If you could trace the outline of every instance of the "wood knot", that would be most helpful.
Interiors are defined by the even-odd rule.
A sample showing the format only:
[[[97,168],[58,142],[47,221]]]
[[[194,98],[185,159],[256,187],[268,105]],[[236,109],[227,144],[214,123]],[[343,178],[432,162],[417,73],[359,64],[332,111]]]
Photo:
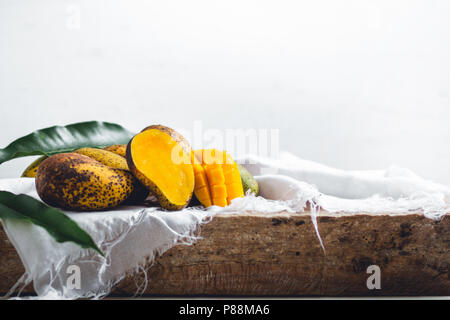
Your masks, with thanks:
[[[400,233],[400,237],[407,237],[411,235],[412,235],[412,231],[411,227],[409,223],[402,223],[400,226],[401,230]]]
[[[282,222],[281,220],[276,218],[272,218],[272,225],[277,226],[281,224]]]

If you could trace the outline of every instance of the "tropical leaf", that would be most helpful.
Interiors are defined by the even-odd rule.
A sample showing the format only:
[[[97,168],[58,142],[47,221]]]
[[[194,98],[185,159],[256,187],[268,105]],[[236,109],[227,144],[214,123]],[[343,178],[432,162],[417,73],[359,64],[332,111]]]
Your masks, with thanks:
[[[5,148],[0,150],[0,164],[12,159],[26,156],[39,155],[45,155],[49,156],[57,153],[70,152],[79,148],[86,147],[96,147],[101,148],[115,144],[127,144],[134,134],[121,126],[113,123],[94,121],[90,121],[71,124],[66,126],[55,126],[35,131],[34,132],[16,140],[11,143]]]
[[[78,224],[58,209],[49,206],[27,195],[21,194],[17,195],[6,191],[0,191],[0,219],[16,219],[25,220],[44,228],[57,242],[65,242],[70,241],[75,243],[84,248],[92,248],[103,256],[102,252],[97,246],[88,233],[78,226]]]

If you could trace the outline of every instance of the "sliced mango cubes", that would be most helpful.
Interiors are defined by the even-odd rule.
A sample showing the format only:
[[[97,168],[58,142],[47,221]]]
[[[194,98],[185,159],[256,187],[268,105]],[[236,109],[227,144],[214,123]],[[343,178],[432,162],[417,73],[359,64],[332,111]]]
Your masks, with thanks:
[[[224,151],[213,149],[204,149],[192,151],[192,162],[194,170],[195,180],[194,192],[200,203],[206,207],[213,205],[224,207],[231,203],[232,200],[238,197],[243,197],[244,193],[241,179],[238,167],[236,163],[229,154]]]

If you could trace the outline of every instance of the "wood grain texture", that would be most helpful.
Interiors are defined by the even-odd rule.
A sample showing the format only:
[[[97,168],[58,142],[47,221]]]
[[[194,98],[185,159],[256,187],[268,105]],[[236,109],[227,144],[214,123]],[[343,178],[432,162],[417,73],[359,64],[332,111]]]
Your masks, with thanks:
[[[329,214],[321,211],[318,218],[319,229],[326,251],[321,248],[310,218],[309,213],[287,214],[268,214],[253,213],[234,215],[218,215],[201,229],[202,239],[191,246],[179,245],[172,248],[158,258],[147,273],[149,282],[144,295],[196,295],[319,296],[362,296],[385,295],[389,296],[440,295],[450,295],[450,220],[448,215],[440,221],[433,221],[420,214],[381,215],[367,214]],[[6,292],[24,272],[16,252],[0,230],[0,292]],[[144,282],[144,273],[139,273],[125,279],[114,288],[112,295],[129,296],[136,292],[136,284]],[[369,276],[366,272],[367,267],[374,264],[381,268],[381,290],[369,290],[365,284]],[[24,291],[32,293],[32,286]]]

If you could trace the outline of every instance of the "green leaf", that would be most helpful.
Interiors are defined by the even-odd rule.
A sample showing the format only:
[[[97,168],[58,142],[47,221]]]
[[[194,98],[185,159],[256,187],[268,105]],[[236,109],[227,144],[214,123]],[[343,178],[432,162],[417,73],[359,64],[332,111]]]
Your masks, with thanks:
[[[90,121],[71,124],[66,126],[55,126],[39,130],[27,135],[12,142],[5,148],[0,150],[0,164],[12,159],[26,156],[37,155],[51,155],[66,152],[70,152],[83,147],[96,147],[101,148],[115,144],[127,144],[134,134],[121,126],[117,124],[97,121]]]
[[[65,242],[70,241],[75,243],[84,248],[92,248],[103,256],[102,252],[97,246],[88,233],[78,226],[78,224],[62,212],[55,208],[49,206],[27,195],[21,194],[17,195],[6,191],[0,191],[0,218],[5,219],[16,219],[25,220],[42,227],[58,242]]]

